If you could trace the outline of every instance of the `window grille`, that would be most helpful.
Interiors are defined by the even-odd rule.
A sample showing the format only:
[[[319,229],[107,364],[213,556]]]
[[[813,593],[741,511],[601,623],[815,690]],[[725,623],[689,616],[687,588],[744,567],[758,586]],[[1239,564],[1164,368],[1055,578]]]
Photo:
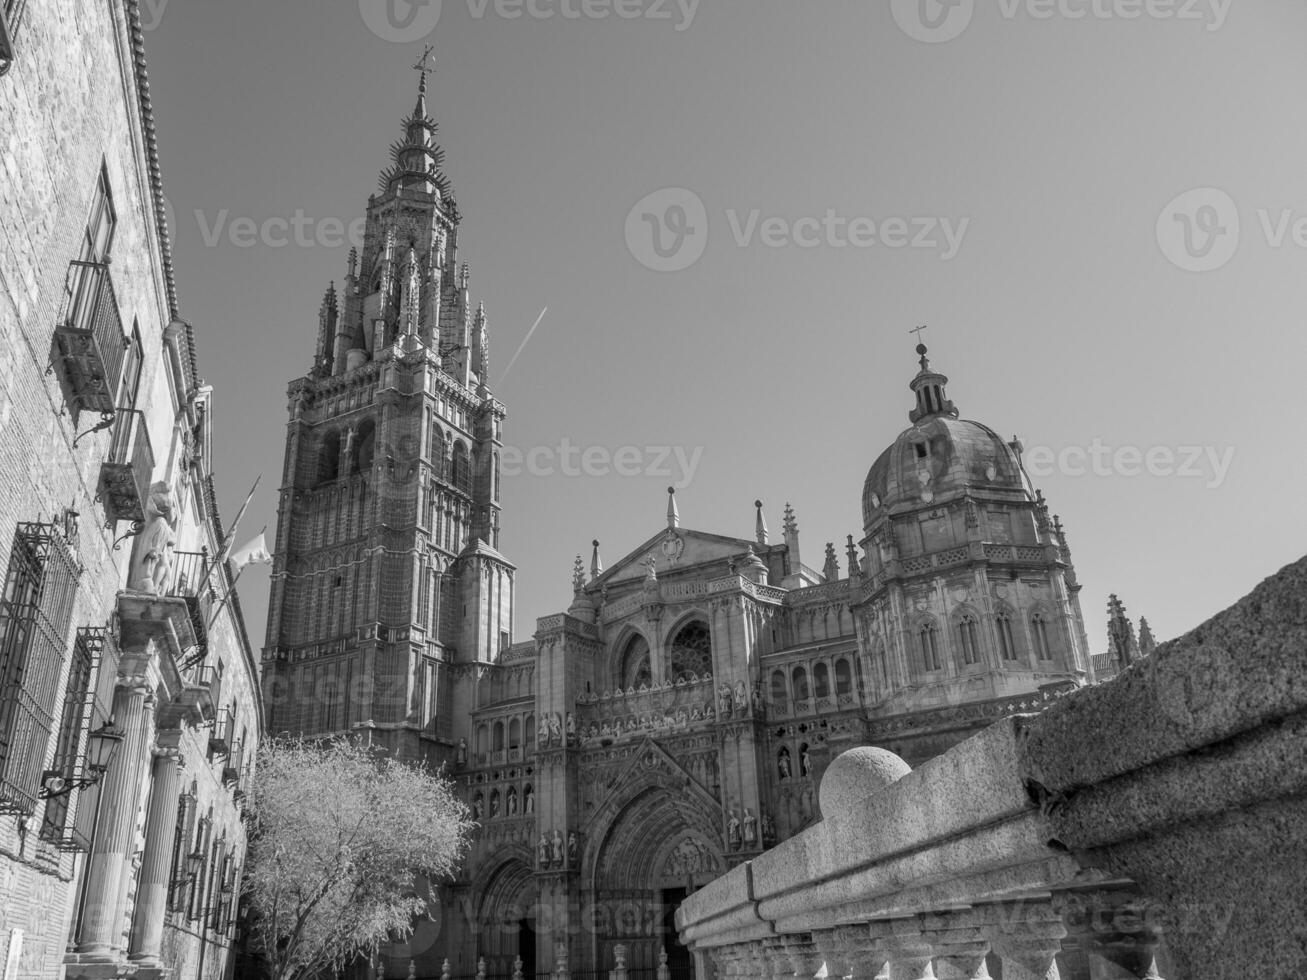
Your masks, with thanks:
[[[36,808],[44,759],[54,724],[54,709],[80,568],[54,524],[22,523],[16,531],[0,602],[0,812],[30,815]]]
[[[47,774],[59,776],[75,787],[85,776],[85,764],[97,693],[96,676],[106,660],[102,653],[112,642],[109,629],[102,627],[78,629],[73,648],[72,661],[66,686],[54,758]],[[90,838],[86,821],[74,820],[79,810],[86,803],[93,805],[98,797],[86,798],[85,790],[74,788],[71,792],[52,797],[46,803],[40,837],[62,850],[89,850]]]

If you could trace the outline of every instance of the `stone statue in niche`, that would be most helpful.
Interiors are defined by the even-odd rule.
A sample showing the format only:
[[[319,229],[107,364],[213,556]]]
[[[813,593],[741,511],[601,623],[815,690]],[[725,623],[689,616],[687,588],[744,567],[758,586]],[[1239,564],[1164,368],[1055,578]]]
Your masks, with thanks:
[[[514,818],[518,813],[518,796],[515,788],[510,787],[507,793],[507,815]]]
[[[535,806],[535,799],[534,792],[528,787],[524,792],[524,814],[529,815],[534,814]]]
[[[569,832],[567,843],[567,858],[569,867],[576,867],[579,860],[579,840],[575,832]]]
[[[538,725],[537,732],[538,743],[540,747],[547,747],[549,743],[549,726],[546,714],[541,719]]]
[[[490,818],[495,819],[499,817],[500,813],[500,803],[498,793],[492,793],[490,799]]]
[[[769,844],[775,841],[776,837],[776,829],[772,818],[769,811],[764,809],[762,812],[761,823],[762,835],[764,843]]]
[[[757,820],[750,809],[746,808],[744,811],[743,824],[743,840],[746,846],[753,847],[757,842]]]
[[[800,762],[801,766],[801,775],[808,776],[812,774],[812,761],[808,749],[805,745],[801,750]]]
[[[718,694],[720,713],[724,717],[729,717],[732,709],[732,692],[730,686],[724,682],[719,687]]]
[[[734,704],[736,713],[740,715],[747,715],[749,707],[749,700],[746,686],[743,680],[737,680],[734,692]]]
[[[551,743],[562,744],[562,725],[559,713],[555,712],[548,715],[548,722],[550,739]]]
[[[564,850],[564,840],[560,831],[555,829],[553,833],[552,844],[552,856],[553,864],[558,867],[562,867],[565,859]]]
[[[792,774],[790,756],[788,748],[782,747],[778,756],[778,768],[780,779],[783,781],[790,779]]]
[[[537,845],[539,862],[542,869],[546,869],[549,867],[551,855],[551,849],[549,840],[545,832],[542,832]]]
[[[457,749],[456,758],[458,765],[465,765],[468,760],[468,746],[465,738],[460,738]]]
[[[738,850],[741,845],[741,823],[735,811],[730,809],[728,816],[727,825],[727,836],[729,844],[732,850]]]
[[[483,798],[480,793],[474,797],[473,804],[473,819],[477,821],[481,820],[483,816],[484,808]]]
[[[569,711],[566,715],[565,729],[567,736],[569,742],[574,742],[577,734],[576,721],[573,713]]]

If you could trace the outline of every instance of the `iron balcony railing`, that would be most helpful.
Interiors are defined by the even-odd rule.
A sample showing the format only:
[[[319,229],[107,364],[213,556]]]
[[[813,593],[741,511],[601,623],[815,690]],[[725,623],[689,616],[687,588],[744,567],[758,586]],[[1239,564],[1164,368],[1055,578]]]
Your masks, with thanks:
[[[223,707],[217,714],[209,741],[208,747],[211,758],[226,757],[230,755],[234,736],[235,718],[230,707]]]
[[[207,647],[208,621],[214,605],[219,596],[215,580],[218,566],[206,551],[194,552],[178,551],[173,554],[172,582],[166,594],[186,599],[191,619],[199,645],[194,662],[201,662]]]
[[[129,534],[139,533],[145,519],[145,512],[155,461],[144,413],[134,409],[118,409],[109,454],[101,468],[98,498],[104,503],[106,514],[106,526],[111,528],[117,520],[132,521],[133,527]]]
[[[68,297],[65,312],[55,330],[55,362],[59,365],[75,414],[83,410],[95,411],[110,419],[116,408],[116,399],[126,350],[130,342],[125,334],[108,264],[74,260],[70,265],[68,275]]]

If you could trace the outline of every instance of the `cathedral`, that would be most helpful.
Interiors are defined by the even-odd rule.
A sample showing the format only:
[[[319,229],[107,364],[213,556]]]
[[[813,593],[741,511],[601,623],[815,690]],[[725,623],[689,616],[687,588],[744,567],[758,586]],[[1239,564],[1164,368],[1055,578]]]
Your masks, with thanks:
[[[850,746],[882,746],[916,766],[1007,714],[1033,710],[1095,679],[1065,530],[1024,471],[1021,444],[961,415],[922,345],[909,380],[908,426],[871,464],[861,493],[862,535],[805,562],[796,513],[787,505],[778,538],[770,532],[760,501],[751,538],[692,528],[673,492],[639,548],[604,568],[596,541],[589,563],[577,557],[570,605],[526,628],[514,621],[514,566],[500,537],[500,459],[507,410],[490,389],[487,316],[470,296],[468,267],[457,256],[461,213],[445,176],[423,70],[417,101],[367,210],[365,241],[322,302],[313,368],[292,383],[263,681],[269,733],[357,733],[404,759],[445,769],[480,827],[458,879],[431,887],[428,918],[381,962],[385,976],[550,976],[561,966],[577,975],[607,975],[621,953],[634,976],[693,976],[689,953],[679,945],[672,915],[688,893],[820,820],[817,787],[829,762]]]

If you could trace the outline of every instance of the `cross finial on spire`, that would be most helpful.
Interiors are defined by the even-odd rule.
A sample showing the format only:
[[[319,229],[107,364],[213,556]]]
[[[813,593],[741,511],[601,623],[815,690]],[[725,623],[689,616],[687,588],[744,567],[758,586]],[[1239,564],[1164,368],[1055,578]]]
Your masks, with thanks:
[[[419,62],[413,65],[413,70],[420,72],[420,91],[426,92],[426,80],[429,73],[434,73],[435,69],[434,59],[432,57],[432,53],[434,49],[432,45],[427,45]]]

